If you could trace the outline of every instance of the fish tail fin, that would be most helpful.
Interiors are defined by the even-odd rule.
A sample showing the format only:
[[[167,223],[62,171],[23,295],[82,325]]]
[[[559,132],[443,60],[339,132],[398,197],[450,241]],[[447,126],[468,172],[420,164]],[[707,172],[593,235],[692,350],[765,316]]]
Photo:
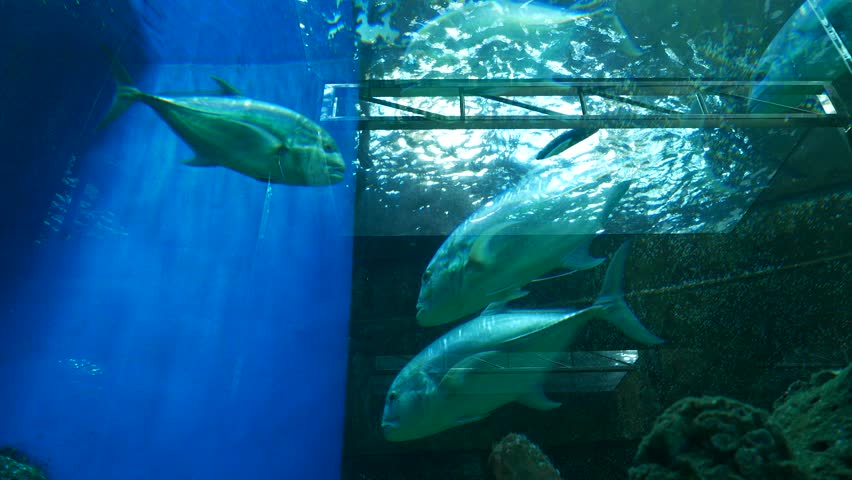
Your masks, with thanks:
[[[630,242],[625,242],[614,255],[607,269],[603,285],[594,306],[602,310],[601,316],[615,326],[630,338],[643,344],[652,345],[661,343],[664,341],[652,333],[645,327],[630,309],[624,300],[623,283],[623,275]]]
[[[117,59],[111,51],[104,46],[103,49],[110,60],[110,67],[117,86],[116,93],[111,106],[106,116],[99,124],[97,128],[99,130],[104,128],[128,109],[134,103],[144,96],[142,92],[134,86],[132,78],[126,69]]]
[[[142,96],[141,91],[135,87],[123,85],[119,85],[117,88],[116,94],[110,109],[105,117],[99,124],[97,128],[99,130],[104,128],[123,113]]]

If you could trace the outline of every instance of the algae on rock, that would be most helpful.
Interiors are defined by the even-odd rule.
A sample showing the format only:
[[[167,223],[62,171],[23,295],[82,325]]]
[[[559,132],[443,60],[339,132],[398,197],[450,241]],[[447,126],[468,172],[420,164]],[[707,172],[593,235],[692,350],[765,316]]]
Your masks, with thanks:
[[[672,480],[695,479],[742,480],[802,480],[807,478],[793,461],[793,456],[781,430],[770,421],[768,412],[725,397],[687,397],[675,403],[659,416],[651,432],[641,441],[635,460],[639,465],[629,470],[629,480]]]
[[[771,420],[782,428],[798,464],[815,479],[824,480],[836,480],[852,478],[852,364],[841,371],[826,371],[815,373],[808,382],[796,382],[788,389],[787,393],[775,402]]]

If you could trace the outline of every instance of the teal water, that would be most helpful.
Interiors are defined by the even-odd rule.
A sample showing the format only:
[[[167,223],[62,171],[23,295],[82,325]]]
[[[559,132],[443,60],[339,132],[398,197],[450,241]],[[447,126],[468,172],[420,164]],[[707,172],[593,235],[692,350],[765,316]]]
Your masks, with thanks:
[[[846,128],[795,128],[782,124],[769,128],[603,128],[553,156],[545,154],[568,130],[377,129],[364,134],[359,166],[344,477],[358,478],[557,478],[529,448],[507,451],[519,433],[538,445],[564,478],[710,478],[712,469],[725,478],[795,478],[800,467],[818,478],[845,478],[849,458],[838,451],[848,441],[843,416],[795,407],[799,419],[826,418],[799,429],[780,414],[784,391],[800,389],[812,398],[823,395],[831,411],[842,411],[844,379],[834,384],[837,396],[795,381],[827,368],[836,371],[813,378],[833,378],[849,361],[848,303],[849,270],[850,142]],[[362,71],[367,80],[400,80],[413,87],[420,78],[439,86],[441,79],[672,79],[688,83],[692,79],[753,82],[741,97],[710,96],[708,106],[723,113],[762,114],[760,100],[823,113],[820,100],[763,89],[772,82],[811,79],[832,82],[843,105],[851,97],[843,47],[833,43],[814,12],[821,9],[843,44],[849,35],[849,2],[813,1],[724,2],[556,1],[499,1],[359,2]],[[506,274],[548,256],[529,245],[553,245],[529,236],[541,231],[565,233],[603,205],[601,190],[628,181],[631,185],[589,246],[592,257],[610,259],[626,239],[633,244],[625,269],[626,302],[645,326],[666,341],[654,348],[630,340],[603,321],[590,322],[563,352],[528,352],[523,345],[555,331],[520,333],[517,342],[490,342],[486,331],[474,338],[462,338],[495,309],[456,319],[416,318],[441,292],[467,291],[510,300],[508,308],[545,310],[589,307],[602,285],[605,267],[573,269],[570,257],[518,291]],[[790,453],[749,455],[753,431],[726,444],[724,431],[761,430],[738,417],[743,410],[712,407],[712,400],[679,402],[686,396],[723,396],[760,408],[764,416],[786,426],[775,445]],[[586,109],[626,119],[661,111],[698,113],[699,101],[664,95],[629,98],[650,104],[653,110],[588,94]],[[455,96],[382,97],[410,108],[402,114],[417,120],[412,108],[439,115],[458,116],[460,102]],[[540,116],[540,112],[473,95],[463,98],[466,115]],[[568,115],[579,115],[583,108],[577,98],[502,96]],[[553,212],[561,195],[589,201],[586,210]],[[432,311],[463,312],[463,301],[447,294]],[[546,402],[522,380],[547,370],[542,388]],[[361,103],[372,115],[400,115],[392,106]],[[485,345],[478,353],[435,352],[458,345]],[[436,362],[442,375],[416,363],[425,356]],[[505,283],[478,293],[475,280]],[[673,405],[693,410],[691,414],[662,413]],[[783,459],[796,462],[768,474]],[[429,411],[429,405],[450,405],[441,411]]]

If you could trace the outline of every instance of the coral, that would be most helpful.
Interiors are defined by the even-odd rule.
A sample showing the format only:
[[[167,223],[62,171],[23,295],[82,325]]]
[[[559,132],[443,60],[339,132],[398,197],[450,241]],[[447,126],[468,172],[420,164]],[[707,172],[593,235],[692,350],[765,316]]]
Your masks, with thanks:
[[[507,435],[494,446],[489,457],[489,463],[492,467],[497,480],[561,480],[558,470],[552,465],[550,461],[537,446],[528,440],[524,435],[511,433]]]
[[[852,477],[852,364],[841,371],[824,371],[812,375],[809,382],[795,382],[788,390],[786,394],[776,401],[771,418],[784,432],[797,461],[812,477],[822,480],[847,479]]]
[[[792,453],[780,429],[770,422],[768,412],[731,399],[720,397],[687,397],[670,406],[657,420],[651,432],[642,440],[635,459],[640,465],[629,470],[630,480],[681,480],[685,479],[718,480],[798,480],[807,478],[792,460]]]
[[[0,450],[0,479],[5,480],[46,480],[45,475],[36,467],[29,464],[31,462],[19,451],[12,448],[5,447]]]

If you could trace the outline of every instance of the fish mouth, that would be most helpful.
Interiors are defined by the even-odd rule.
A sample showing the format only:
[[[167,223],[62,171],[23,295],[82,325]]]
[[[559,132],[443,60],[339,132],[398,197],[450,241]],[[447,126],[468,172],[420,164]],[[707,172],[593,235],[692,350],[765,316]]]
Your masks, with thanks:
[[[381,424],[381,428],[384,435],[385,436],[391,435],[398,426],[398,422],[390,421],[383,421]]]
[[[316,185],[329,185],[338,183],[342,181],[345,177],[345,172],[344,170],[331,165],[327,165],[323,172],[316,178]]]
[[[329,178],[334,182],[339,182],[344,178],[345,174],[345,164],[342,160],[338,161],[331,162],[327,164],[327,170]]]
[[[383,421],[381,425],[382,433],[386,440],[392,441],[396,441],[400,440],[398,437],[398,422],[389,422]]]
[[[344,176],[344,173],[340,171],[333,171],[328,174],[328,177],[331,183],[337,183],[343,180]]]
[[[431,311],[424,309],[419,309],[416,315],[416,320],[418,325],[426,327],[440,325],[447,322],[440,320],[440,317],[438,317]]]

